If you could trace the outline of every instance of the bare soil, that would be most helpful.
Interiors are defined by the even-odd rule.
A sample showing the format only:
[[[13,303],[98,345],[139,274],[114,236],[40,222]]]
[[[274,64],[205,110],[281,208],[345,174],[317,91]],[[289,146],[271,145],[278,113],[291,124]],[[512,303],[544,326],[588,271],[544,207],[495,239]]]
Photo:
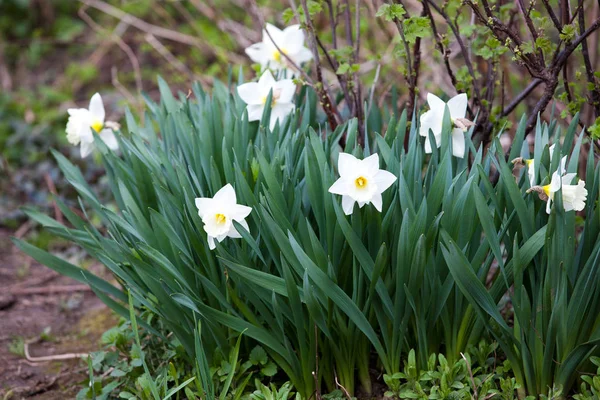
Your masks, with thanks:
[[[87,353],[100,349],[99,339],[102,333],[116,323],[115,317],[92,292],[74,280],[64,277],[41,265],[19,251],[10,240],[11,232],[0,229],[0,400],[37,399],[57,400],[74,399],[87,375],[87,364],[80,358],[39,362],[34,358],[75,353]],[[29,359],[24,355],[25,345],[28,349]],[[102,267],[96,265],[89,265],[90,269]]]

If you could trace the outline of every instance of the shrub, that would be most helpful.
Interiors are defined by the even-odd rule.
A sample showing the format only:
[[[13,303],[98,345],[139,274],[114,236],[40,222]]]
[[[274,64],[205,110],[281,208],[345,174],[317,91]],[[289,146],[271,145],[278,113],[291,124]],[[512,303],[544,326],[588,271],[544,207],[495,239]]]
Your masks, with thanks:
[[[597,350],[600,297],[597,275],[600,264],[598,193],[600,176],[590,147],[585,178],[589,189],[584,221],[564,209],[559,191],[549,216],[537,195],[526,192],[529,180],[524,172],[516,181],[497,138],[486,151],[473,145],[471,129],[466,135],[466,157],[452,157],[450,135],[453,122],[445,111],[441,147],[426,156],[417,128],[417,121],[373,106],[362,131],[354,118],[330,133],[318,108],[314,91],[305,86],[296,97],[297,112],[269,129],[270,108],[266,107],[261,122],[250,123],[240,98],[230,92],[231,85],[216,83],[211,96],[195,84],[193,101],[180,92],[177,100],[163,81],[159,81],[161,103],[148,102],[148,112],[142,126],[128,112],[126,131],[119,137],[120,157],[96,138],[117,210],[100,202],[77,168],[60,153],[53,153],[62,171],[79,194],[82,216],[56,200],[69,223],[68,227],[29,208],[28,215],[55,234],[76,243],[111,270],[118,282],[132,294],[135,305],[155,313],[183,346],[208,397],[212,394],[206,372],[213,355],[201,349],[235,349],[237,336],[243,333],[239,351],[245,359],[259,343],[304,398],[320,388],[336,390],[336,380],[351,394],[360,386],[370,393],[373,369],[394,377],[410,349],[415,349],[415,366],[426,369],[431,353],[443,353],[451,366],[461,359],[460,354],[483,337],[494,337],[513,368],[520,394],[568,393],[583,363]],[[340,151],[361,157],[378,152],[384,168],[399,178],[383,195],[382,213],[367,205],[346,217],[337,197],[327,192],[337,177],[335,167]],[[225,239],[211,252],[194,198],[211,196],[229,182],[235,189],[238,203],[252,207],[247,228],[234,224],[242,239]],[[569,155],[568,172],[576,170],[584,135],[576,136],[576,118],[563,136],[556,121],[537,124],[534,157],[538,182],[547,184],[563,153]],[[49,267],[89,284],[100,298],[125,318],[127,295],[116,286],[23,241],[14,240],[21,249]],[[525,117],[517,129],[509,160],[528,155]],[[551,163],[547,144],[552,137],[557,143]],[[515,313],[502,313],[508,295]],[[101,227],[90,223],[92,213],[102,220]],[[512,328],[506,319],[515,318]]]

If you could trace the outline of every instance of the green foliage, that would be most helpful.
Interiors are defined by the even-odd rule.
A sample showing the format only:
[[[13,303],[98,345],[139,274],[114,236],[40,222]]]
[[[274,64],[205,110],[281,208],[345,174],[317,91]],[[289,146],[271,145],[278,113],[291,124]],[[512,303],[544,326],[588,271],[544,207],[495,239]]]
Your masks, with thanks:
[[[384,380],[389,390],[385,393],[385,397],[404,399],[449,399],[496,398],[511,399],[516,398],[516,390],[520,387],[516,384],[508,360],[501,366],[494,365],[496,361],[492,352],[485,354],[484,362],[480,364],[476,361],[472,361],[471,356],[467,353],[453,364],[449,364],[446,358],[441,354],[433,354],[429,357],[427,365],[420,369],[416,366],[414,350],[410,350],[403,372],[398,372],[392,375],[384,375]],[[494,348],[486,346],[485,342],[479,343],[479,349],[485,347]],[[488,363],[488,357],[494,362]],[[476,351],[480,350],[472,348]]]
[[[502,45],[502,44],[497,38],[491,37],[486,40],[485,45],[481,48],[477,50],[476,54],[487,60],[487,59],[496,58],[501,55],[508,51],[508,48]]]
[[[595,400],[600,398],[600,358],[596,357],[591,357],[591,362],[598,368],[595,374],[586,375],[582,376],[582,381],[580,389],[580,393],[573,396],[574,400]]]
[[[54,154],[67,180],[76,188],[88,213],[96,213],[109,234],[103,235],[97,227],[57,202],[71,226],[65,226],[31,209],[27,214],[59,236],[76,243],[109,268],[130,292],[135,304],[156,313],[196,364],[197,382],[205,393],[218,393],[211,384],[213,374],[228,388],[247,364],[232,362],[231,354],[259,362],[251,366],[266,378],[273,372],[256,347],[258,343],[301,395],[308,398],[317,386],[335,390],[335,375],[351,394],[360,385],[367,393],[372,389],[369,368],[378,367],[391,377],[400,372],[412,378],[431,363],[430,354],[443,352],[435,382],[443,394],[455,383],[461,353],[487,336],[494,337],[510,363],[515,378],[499,385],[535,395],[549,393],[549,388],[568,391],[589,355],[596,351],[599,299],[600,215],[596,204],[600,175],[590,155],[585,178],[589,189],[585,221],[563,211],[559,194],[549,217],[541,200],[526,192],[527,173],[515,180],[497,139],[485,155],[472,144],[470,131],[466,133],[467,154],[463,160],[451,157],[450,118],[445,117],[441,147],[426,157],[416,121],[407,129],[406,113],[389,117],[385,108],[374,112],[368,126],[384,126],[382,134],[367,130],[364,149],[357,145],[358,123],[352,119],[334,131],[317,134],[314,129],[325,120],[316,111],[316,94],[305,86],[296,97],[297,111],[270,131],[265,126],[270,111],[267,107],[261,123],[248,123],[244,104],[228,90],[233,85],[217,83],[211,96],[195,84],[193,102],[180,92],[177,99],[160,79],[161,103],[149,102],[144,126],[127,114],[127,131],[120,135],[120,156],[97,141],[119,214],[102,205],[77,168],[61,154]],[[326,191],[336,179],[335,164],[341,150],[362,156],[378,151],[384,168],[398,176],[398,182],[383,194],[383,213],[366,206],[345,217],[337,198]],[[248,231],[238,226],[242,239],[227,239],[211,252],[193,198],[211,196],[226,183],[234,185],[239,203],[252,206]],[[125,317],[133,315],[122,305],[129,297],[107,281],[17,239],[15,243],[39,262],[91,285],[100,298]],[[538,125],[534,156],[539,180],[546,183],[563,153],[570,155],[568,171],[576,170],[583,135],[575,142],[576,120],[566,132],[550,166],[547,147],[551,135],[562,136],[555,121]],[[527,156],[524,119],[517,129],[510,157]],[[500,309],[508,293],[514,306],[514,326],[510,327]],[[219,358],[205,351],[216,348],[229,355],[228,363],[213,363]],[[400,370],[407,354],[410,370]],[[342,134],[346,135],[345,149],[337,143]],[[489,178],[496,170],[499,177],[493,186]],[[249,340],[232,342],[240,333]],[[568,331],[558,321],[567,321]]]
[[[402,5],[398,4],[383,4],[378,10],[375,17],[381,17],[388,21],[400,20],[406,13],[406,11]]]
[[[597,140],[600,139],[600,117],[598,117],[595,121],[593,125],[589,127],[589,132],[593,140]]]
[[[122,318],[118,325],[106,331],[101,338],[104,349],[90,354],[89,360],[90,370],[90,378],[82,383],[83,387],[78,394],[77,399],[92,398],[93,393],[99,399],[113,398],[134,399],[155,399],[150,386],[154,383],[161,399],[170,394],[172,398],[193,400],[205,396],[206,389],[196,380],[196,371],[180,342],[174,338],[167,338],[169,334],[162,322],[153,314],[146,310],[137,317],[152,329],[139,329],[140,347],[138,346],[131,322]],[[285,383],[278,389],[264,386],[277,372],[277,368],[262,347],[257,346],[250,352],[248,360],[242,363],[233,351],[225,359],[220,348],[215,350],[213,358],[214,366],[210,368],[212,391],[218,394],[220,398],[235,399],[272,399],[286,399],[293,394],[291,383]],[[247,384],[255,377],[255,390]],[[147,366],[148,374],[144,368],[144,362]]]
[[[417,38],[422,38],[430,36],[430,23],[427,17],[420,17],[412,16],[414,17],[407,18],[402,21],[403,28],[405,40],[410,44],[414,44]]]

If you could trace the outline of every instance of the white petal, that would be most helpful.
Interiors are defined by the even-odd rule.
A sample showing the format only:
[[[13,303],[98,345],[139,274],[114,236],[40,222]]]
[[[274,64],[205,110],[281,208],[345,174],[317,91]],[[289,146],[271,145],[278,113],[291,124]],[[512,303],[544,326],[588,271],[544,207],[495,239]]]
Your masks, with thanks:
[[[263,42],[269,42],[272,44],[273,40],[277,45],[277,46],[281,46],[282,45],[285,38],[284,33],[284,32],[275,26],[267,22],[266,27],[266,31],[270,34],[268,35],[267,33],[263,32]]]
[[[342,207],[345,214],[346,215],[351,215],[354,207],[355,200],[350,197],[351,196],[344,195],[342,198]]]
[[[240,223],[252,212],[252,208],[248,206],[236,204],[237,205],[232,206],[232,207],[229,213],[231,218],[235,220]]]
[[[563,175],[561,179],[562,185],[567,185],[571,184],[571,183],[576,176],[578,174],[574,173],[570,173]]]
[[[561,162],[559,168],[560,173],[563,174],[566,172],[567,156],[563,156],[565,157],[562,157]]]
[[[468,101],[467,94],[462,93],[455,96],[449,100],[447,104],[449,109],[451,118],[453,119],[460,118],[464,118],[466,114],[467,107]]]
[[[377,192],[381,193],[390,187],[397,179],[395,175],[388,171],[384,170],[379,170],[374,177],[375,182],[377,186]]]
[[[345,179],[340,177],[338,180],[336,180],[328,190],[331,193],[340,195],[344,195],[348,192],[347,189],[347,185]]]
[[[546,205],[546,210],[547,214],[550,214],[551,212],[551,204],[552,200],[549,198]]]
[[[101,97],[99,93],[95,93],[92,97],[90,101],[89,110],[92,116],[96,119],[103,123],[105,116],[105,111],[103,103]]]
[[[262,105],[262,98],[261,93],[259,89],[259,84],[255,82],[249,82],[241,85],[237,87],[237,91],[240,98],[247,104],[251,105],[260,104]]]
[[[265,92],[268,92],[272,88],[275,83],[275,80],[272,74],[269,70],[265,70],[259,79],[258,84],[261,88],[262,89],[266,89]]]
[[[381,212],[382,210],[382,197],[381,193],[376,193],[371,200],[371,204],[375,207],[377,211]]]
[[[198,209],[198,213],[201,218],[203,218],[208,212],[209,211],[213,209],[214,204],[214,200],[211,198],[196,198],[195,200],[195,204]]]
[[[291,52],[295,52],[297,49],[301,48],[304,44],[305,37],[304,32],[300,27],[300,25],[296,24],[288,27],[283,30],[283,44],[286,49]]]
[[[338,171],[340,176],[354,176],[355,172],[359,165],[360,160],[350,154],[346,153],[339,153],[338,164]]]
[[[535,161],[532,162],[532,163],[528,165],[528,173],[530,185],[530,187],[533,187],[535,184]]]
[[[215,238],[209,235],[207,238],[208,244],[209,244],[209,248],[210,250],[214,250],[216,247],[215,240],[214,240]]]
[[[431,111],[432,110],[438,114],[443,115],[445,109],[446,103],[441,99],[435,95],[431,93],[427,93],[427,101]]]
[[[84,158],[88,156],[93,150],[94,149],[94,145],[93,142],[86,141],[82,141],[81,144],[80,153],[81,151],[81,157]]]
[[[550,185],[550,192],[556,192],[560,189],[562,180],[560,174],[556,171],[555,171],[552,176],[551,182]]]
[[[242,236],[238,231],[233,224],[232,224],[230,229],[227,234],[228,237],[233,238],[241,238]],[[250,230],[246,221],[242,219],[243,220],[237,221],[241,225],[248,231]]]
[[[117,150],[119,147],[118,142],[116,136],[112,130],[113,129],[103,129],[100,133],[99,135],[103,142],[112,150]]]
[[[276,101],[283,103],[292,103],[293,97],[295,93],[296,89],[296,85],[294,84],[293,80],[289,79],[285,79],[275,82],[273,87],[273,91],[279,90],[279,99]]]
[[[214,194],[213,200],[218,204],[225,207],[229,207],[235,205],[236,205],[237,201],[235,191],[231,184],[227,184]]]
[[[264,43],[260,42],[251,45],[245,49],[246,54],[248,55],[250,59],[256,63],[260,63],[263,67],[266,65],[267,59],[265,52],[265,48]]]
[[[270,129],[273,130],[278,120],[281,125],[287,116],[293,111],[295,107],[293,103],[276,103],[274,107],[271,109],[270,124]]]
[[[264,111],[264,105],[262,104],[255,104],[253,105],[248,105],[246,109],[247,109],[248,117],[248,121],[253,121],[260,120]]]
[[[552,144],[549,148],[550,161],[552,160],[554,151],[556,144]]]
[[[379,158],[377,153],[375,153],[360,161],[360,162],[359,166],[361,170],[366,170],[367,174],[372,176],[376,174],[379,169]]]
[[[465,139],[464,132],[458,128],[454,128],[452,131],[452,142],[453,154],[455,157],[464,158],[465,152]]]
[[[431,127],[433,122],[434,113],[431,109],[421,115],[420,118],[420,123],[419,134],[424,137],[428,137],[428,132]]]
[[[432,149],[431,142],[428,136],[425,140],[424,148],[426,153],[428,154],[432,153]]]
[[[305,47],[301,47],[297,52],[293,53],[293,55],[289,58],[292,58],[295,63],[299,66],[304,63],[309,61],[313,59],[313,54],[311,50]]]
[[[430,130],[436,135],[440,135],[442,131],[443,121],[443,113],[444,109],[442,107],[441,111],[432,109],[428,111],[421,115],[420,120],[420,124],[419,133],[421,136],[428,137],[429,131]]]

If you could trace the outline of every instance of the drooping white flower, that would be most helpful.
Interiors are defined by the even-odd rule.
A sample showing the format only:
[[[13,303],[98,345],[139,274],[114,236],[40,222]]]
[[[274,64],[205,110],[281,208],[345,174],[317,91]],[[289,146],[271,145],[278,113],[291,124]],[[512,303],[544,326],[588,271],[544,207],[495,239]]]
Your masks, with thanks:
[[[271,112],[270,119],[270,129],[274,128],[277,121],[283,122],[283,119],[295,109],[293,98],[296,88],[292,79],[284,79],[276,81],[270,71],[266,70],[261,76],[258,82],[249,82],[238,86],[237,90],[240,97],[247,105],[248,117],[249,121],[260,120],[262,116],[270,91],[272,90]]]
[[[523,161],[527,165],[528,171],[528,175],[530,183],[530,187],[535,186],[535,177],[537,165],[534,159],[527,159]],[[566,168],[567,156],[562,156],[561,163],[559,167],[559,171],[562,171],[561,175],[566,172]],[[553,154],[554,152],[555,144],[549,147],[550,161],[552,161]]]
[[[247,231],[249,228],[245,219],[253,209],[247,206],[237,204],[236,194],[232,186],[228,183],[216,193],[213,198],[195,198],[195,204],[198,209],[198,213],[204,224],[204,229],[207,234],[209,247],[212,251],[216,246],[215,239],[219,242],[223,241],[226,237],[235,238],[241,238],[241,236],[233,224],[233,220],[241,224]]]
[[[396,176],[385,170],[379,169],[379,159],[378,154],[374,154],[362,160],[360,160],[349,154],[340,152],[338,162],[338,169],[340,177],[329,189],[330,193],[342,195],[342,207],[346,215],[351,215],[356,201],[361,208],[366,204],[372,203],[380,213],[382,209],[382,193],[396,181]]]
[[[425,149],[426,153],[432,153],[432,147],[429,137],[429,130],[431,130],[435,139],[435,145],[439,148],[442,142],[442,129],[444,115],[446,104],[448,107],[453,126],[452,135],[452,143],[453,155],[463,159],[465,152],[465,137],[464,133],[473,123],[465,118],[467,109],[468,98],[466,94],[462,93],[455,96],[446,103],[438,97],[431,93],[428,93],[427,100],[430,110],[422,114],[420,118],[420,135],[425,137]]]
[[[262,42],[256,43],[245,49],[248,56],[255,62],[260,64],[262,68],[270,68],[277,71],[286,71],[286,77],[292,77],[295,71],[291,69],[289,63],[283,53],[293,61],[298,67],[303,63],[312,59],[312,52],[304,46],[304,34],[299,25],[293,25],[281,30],[267,22],[266,28],[263,32]]]
[[[541,199],[547,201],[546,208],[546,213],[551,214],[551,204],[554,199],[555,193],[562,189],[562,200],[565,211],[569,211],[573,210],[578,211],[584,210],[588,192],[585,186],[585,181],[580,179],[576,185],[571,184],[572,180],[576,177],[576,173],[564,173],[560,168],[553,173],[550,184],[542,186],[534,186],[527,190],[527,194],[533,191],[538,193]]]
[[[584,210],[588,192],[585,186],[585,181],[581,180],[575,185],[570,184],[577,174],[573,173],[569,173],[561,176],[560,170],[556,170],[552,176],[551,183],[542,187],[544,193],[548,198],[546,207],[546,211],[549,215],[551,211],[551,203],[554,199],[554,194],[562,188],[562,198],[565,211],[569,211],[573,210],[578,211]]]
[[[76,109],[68,109],[69,118],[66,127],[67,139],[71,144],[76,145],[81,144],[81,157],[84,158],[90,154],[94,147],[94,142],[92,130],[96,132],[108,147],[114,150],[118,149],[118,143],[112,129],[106,127],[105,120],[105,112],[103,103],[100,94],[96,93],[92,97],[90,101],[89,109],[82,108]]]

